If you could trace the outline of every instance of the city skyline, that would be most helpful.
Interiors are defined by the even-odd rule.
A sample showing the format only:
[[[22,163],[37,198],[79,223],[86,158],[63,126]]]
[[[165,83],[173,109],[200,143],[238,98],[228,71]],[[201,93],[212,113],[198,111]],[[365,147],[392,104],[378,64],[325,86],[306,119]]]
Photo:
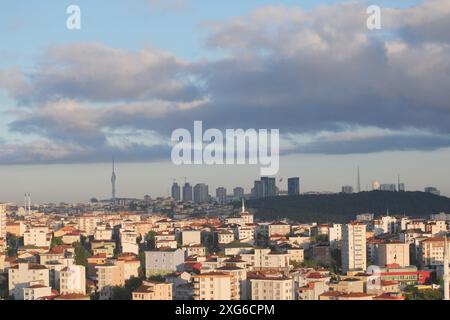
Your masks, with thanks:
[[[256,166],[252,173],[246,175],[249,179],[245,180],[241,177],[242,184],[235,183],[233,178],[226,175],[214,179],[208,180],[201,175],[202,169],[198,170],[200,174],[191,177],[183,176],[174,177],[165,181],[165,185],[155,189],[150,188],[147,190],[157,190],[153,192],[146,192],[137,188],[129,188],[136,180],[138,176],[126,176],[129,172],[133,172],[134,163],[117,164],[114,158],[113,167],[113,173],[111,177],[111,163],[108,164],[109,168],[108,177],[103,177],[100,181],[99,163],[92,167],[92,165],[82,165],[82,167],[89,170],[85,177],[88,176],[99,185],[103,184],[102,193],[100,192],[89,194],[90,190],[83,190],[85,196],[78,195],[79,190],[76,185],[72,186],[65,185],[68,190],[71,190],[76,194],[66,197],[56,194],[51,197],[43,196],[38,188],[29,187],[25,194],[32,193],[33,197],[33,203],[56,203],[60,202],[75,203],[81,203],[86,202],[93,198],[104,200],[119,198],[135,198],[140,199],[149,194],[152,198],[161,197],[167,197],[171,195],[172,183],[176,182],[180,188],[180,200],[183,200],[183,187],[185,182],[189,183],[192,189],[192,196],[194,187],[198,184],[206,184],[209,188],[209,193],[213,198],[216,188],[224,187],[228,191],[226,195],[232,195],[234,188],[241,187],[245,190],[245,195],[250,195],[255,182],[264,176],[258,176],[258,169]],[[355,166],[354,176],[347,177],[350,183],[343,182],[335,184],[334,188],[321,188],[312,180],[305,179],[309,185],[304,183],[305,180],[302,176],[288,175],[280,175],[273,177],[277,190],[288,194],[288,183],[289,179],[300,178],[299,188],[301,194],[314,192],[325,193],[339,193],[344,192],[343,188],[348,186],[352,187],[352,193],[357,192],[358,178],[360,166]],[[374,184],[378,184],[378,188],[385,186],[385,188],[393,186],[398,191],[399,183],[404,186],[405,180],[383,179],[378,177],[362,178],[361,188],[361,192],[374,190]],[[406,183],[406,191],[418,191],[425,192],[427,187],[435,188],[440,191],[442,196],[447,196],[438,185],[431,183],[426,185],[414,187]],[[23,192],[19,195],[14,195],[9,198],[1,201],[15,203],[19,205],[23,202]],[[128,169],[123,172],[116,170],[118,165]],[[122,193],[115,194],[118,185]],[[97,190],[101,188],[95,186],[91,186],[92,190]],[[63,181],[66,177],[63,175],[59,175]],[[95,173],[97,176],[92,177],[90,173]],[[233,171],[233,165],[227,169]],[[141,180],[147,177],[140,175]],[[28,186],[33,186],[33,183],[29,183]],[[218,170],[211,167],[210,170]],[[29,192],[31,188],[35,192]],[[398,174],[394,176],[399,179]],[[352,178],[354,181],[353,185],[351,182]],[[223,179],[223,177],[228,177],[228,179]],[[63,190],[63,194],[68,192]],[[329,186],[328,182],[324,185]],[[149,164],[140,164],[144,166]],[[182,174],[183,170],[178,172]]]

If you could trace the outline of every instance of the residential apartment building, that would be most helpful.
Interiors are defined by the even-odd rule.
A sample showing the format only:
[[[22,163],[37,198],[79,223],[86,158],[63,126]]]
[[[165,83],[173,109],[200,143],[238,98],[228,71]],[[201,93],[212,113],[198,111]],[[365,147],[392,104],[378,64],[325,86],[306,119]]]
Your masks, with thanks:
[[[52,289],[50,286],[46,286],[38,283],[36,284],[31,284],[30,286],[23,289],[24,299],[25,300],[38,300],[43,299],[43,298],[52,296]]]
[[[216,271],[228,274],[231,276],[231,300],[248,300],[247,289],[247,270],[244,268],[229,265],[217,268],[216,267]]]
[[[24,300],[24,288],[30,287],[32,285],[39,284],[48,287],[49,285],[49,270],[44,266],[36,264],[24,263],[19,263],[15,266],[8,269],[8,281],[9,295],[13,295],[16,300]]]
[[[192,278],[194,289],[194,300],[231,300],[232,294],[232,277],[229,273],[215,272],[210,272],[191,276]]]
[[[290,260],[290,254],[286,252],[272,252],[271,249],[255,249],[248,253],[241,253],[241,259],[247,262],[247,265],[252,267],[256,270],[267,268],[265,269],[284,269],[289,268]]]
[[[201,231],[197,230],[185,230],[181,231],[182,244],[183,246],[196,245],[201,244]]]
[[[146,276],[149,277],[153,275],[160,274],[164,274],[171,273],[177,271],[182,271],[183,266],[184,262],[184,254],[183,250],[179,249],[159,249],[161,250],[145,251],[145,260]]]
[[[78,265],[73,265],[63,268],[60,272],[60,295],[75,294],[79,294],[86,295],[86,270],[84,266]]]
[[[353,222],[348,224],[343,225],[342,234],[342,248],[341,252],[342,256],[342,265],[343,273],[353,270],[366,270],[366,224],[358,222]]]
[[[254,273],[248,273],[248,279],[250,286],[251,300],[293,300],[293,282],[292,278],[285,276],[281,274],[268,274],[260,272]]]
[[[433,237],[424,240],[420,242],[419,249],[420,264],[423,266],[433,267],[443,265],[444,257],[444,237]]]
[[[121,287],[124,286],[125,282],[124,272],[120,265],[116,265],[112,263],[108,263],[106,264],[94,266],[97,272],[97,282],[98,280],[97,288],[100,295],[100,300],[108,300],[112,298],[113,289],[116,285]]]
[[[150,281],[143,281],[142,285],[132,292],[132,299],[135,300],[173,300],[172,292],[173,288],[173,284],[171,283],[160,282]]]
[[[50,247],[51,242],[52,238],[52,234],[51,231],[48,226],[30,226],[24,234],[24,245],[27,246],[46,247]]]
[[[378,244],[377,253],[376,258],[377,256],[377,265],[383,267],[390,264],[397,264],[402,267],[410,266],[410,249],[408,243],[392,242],[390,243],[382,243]]]
[[[330,246],[330,248],[336,249],[340,249],[341,247],[342,233],[342,225],[340,224],[332,224],[334,225],[330,226],[328,234],[328,239]]]

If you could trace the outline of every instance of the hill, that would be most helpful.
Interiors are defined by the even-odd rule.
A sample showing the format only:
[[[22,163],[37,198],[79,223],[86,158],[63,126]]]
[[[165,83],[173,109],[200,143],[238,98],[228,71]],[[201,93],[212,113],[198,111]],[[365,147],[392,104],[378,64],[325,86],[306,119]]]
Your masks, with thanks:
[[[444,197],[422,192],[395,192],[373,191],[353,194],[341,194],[286,196],[282,196],[264,199],[249,200],[247,206],[251,208],[257,209],[256,218],[264,220],[269,220],[286,218],[297,221],[306,222],[317,222],[321,223],[332,222],[346,222],[355,218],[357,214],[370,212],[376,215],[386,214],[388,209],[390,215],[405,215],[413,217],[427,217],[431,214],[435,213],[444,212],[450,213],[450,198]]]

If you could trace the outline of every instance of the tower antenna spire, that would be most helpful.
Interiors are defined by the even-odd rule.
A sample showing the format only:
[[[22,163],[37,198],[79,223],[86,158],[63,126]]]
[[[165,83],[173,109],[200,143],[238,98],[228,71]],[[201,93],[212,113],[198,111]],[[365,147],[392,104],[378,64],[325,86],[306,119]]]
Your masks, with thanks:
[[[116,182],[115,165],[115,160],[113,155],[112,160],[112,174],[111,178],[112,194],[111,201],[112,199],[112,204],[114,205],[116,201]]]

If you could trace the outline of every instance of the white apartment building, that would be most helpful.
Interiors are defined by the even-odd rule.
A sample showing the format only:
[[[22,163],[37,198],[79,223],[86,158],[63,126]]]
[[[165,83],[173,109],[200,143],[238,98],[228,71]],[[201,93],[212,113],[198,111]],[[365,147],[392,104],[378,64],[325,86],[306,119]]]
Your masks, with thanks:
[[[333,224],[329,229],[328,235],[328,239],[330,244],[330,247],[334,249],[340,248],[341,244],[342,236],[342,225],[340,224]]]
[[[52,238],[52,233],[48,226],[30,226],[24,234],[24,245],[26,246],[49,247],[50,247],[51,242]]]
[[[78,265],[71,265],[64,268],[60,271],[60,295],[73,294],[79,294],[86,295],[86,271],[84,266]]]
[[[290,253],[273,252],[269,249],[255,249],[249,253],[241,253],[241,259],[247,262],[247,265],[252,267],[255,269],[267,268],[274,269],[285,268],[289,268],[290,258]]]
[[[99,216],[91,215],[85,215],[78,218],[78,229],[82,231],[86,235],[91,236],[95,233],[97,225],[101,220]]]
[[[181,232],[182,240],[182,244],[183,246],[196,245],[201,244],[201,231],[199,230],[184,230],[182,231]]]
[[[444,259],[444,237],[433,237],[424,240],[420,242],[419,249],[419,256],[420,262],[422,266],[431,266],[429,267],[439,266],[443,265]],[[450,240],[449,242],[449,249],[450,247]]]
[[[35,264],[25,263],[19,263],[17,266],[9,268],[8,272],[9,290],[9,295],[13,295],[16,300],[24,300],[24,289],[33,285],[39,284],[45,286],[49,286],[49,270],[44,266]]]
[[[376,265],[384,267],[389,264],[397,264],[401,266],[401,267],[405,267],[410,265],[410,258],[409,243],[404,243],[382,243],[378,244],[377,253],[376,257],[377,257]]]
[[[247,289],[247,270],[244,268],[228,265],[230,266],[225,266],[217,268],[216,271],[228,274],[231,276],[231,300],[248,300]]]
[[[51,296],[52,294],[52,289],[50,286],[46,286],[38,283],[37,284],[33,284],[28,287],[23,289],[24,295],[24,300],[37,300],[42,298]]]
[[[258,273],[253,275],[249,276],[248,281],[250,282],[251,300],[293,300],[293,280],[280,274],[273,275]]]
[[[231,300],[232,294],[232,277],[230,274],[218,272],[211,272],[207,273],[204,273],[197,275],[192,276],[192,278],[194,289],[194,300]]]
[[[111,240],[113,235],[113,229],[107,224],[99,224],[95,227],[94,238],[96,240]]]
[[[164,274],[178,271],[182,271],[183,266],[184,262],[184,254],[183,250],[179,249],[162,249],[160,250],[146,251],[145,256],[146,276],[149,277],[156,274]]]
[[[232,243],[235,239],[235,234],[231,231],[219,231],[217,234],[217,242],[220,244],[227,244]]]
[[[270,238],[270,236],[279,235],[286,235],[290,233],[291,231],[291,225],[283,222],[275,222],[268,225],[268,234]]]
[[[353,222],[348,224],[343,225],[342,232],[342,265],[343,273],[353,270],[366,270],[367,265],[366,258],[367,257],[366,250],[366,225],[363,223],[357,222]]]

